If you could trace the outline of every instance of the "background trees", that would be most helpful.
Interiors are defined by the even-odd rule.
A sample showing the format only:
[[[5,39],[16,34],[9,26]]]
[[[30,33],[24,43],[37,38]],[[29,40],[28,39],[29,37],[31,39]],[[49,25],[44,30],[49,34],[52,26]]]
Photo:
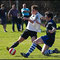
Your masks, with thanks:
[[[53,12],[55,16],[56,14],[57,16],[57,22],[60,21],[60,1],[56,0],[51,1],[53,0],[50,1],[50,0],[43,1],[45,0],[36,0],[38,1],[34,0],[0,0],[0,4],[3,3],[4,3],[7,9],[7,13],[11,7],[12,4],[16,4],[18,9],[19,9],[21,13],[22,4],[25,3],[26,3],[28,8],[30,9],[32,9],[30,7],[32,6],[30,5],[37,4],[39,7],[39,12],[44,15],[44,12],[48,10]],[[18,4],[17,5],[17,3],[18,3]]]

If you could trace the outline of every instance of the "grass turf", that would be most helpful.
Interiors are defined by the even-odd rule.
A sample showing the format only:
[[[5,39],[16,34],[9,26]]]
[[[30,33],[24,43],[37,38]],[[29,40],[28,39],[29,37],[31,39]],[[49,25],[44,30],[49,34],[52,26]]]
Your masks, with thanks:
[[[27,40],[24,41],[15,48],[16,50],[16,54],[12,56],[13,55],[10,55],[8,51],[6,49],[7,45],[9,47],[15,42],[18,40],[19,36],[22,36],[20,35],[24,32],[22,31],[23,32],[18,32],[17,29],[16,30],[16,32],[12,32],[12,25],[10,24],[7,25],[7,31],[9,32],[4,32],[3,29],[2,25],[0,25],[0,59],[60,59],[60,54],[51,54],[50,56],[46,56],[42,55],[40,51],[38,50],[36,49],[38,48],[35,49],[33,53],[30,53],[32,54],[28,57],[30,58],[25,58],[20,55],[21,52],[25,52],[26,53],[30,47],[32,43],[31,40],[30,36]],[[56,38],[55,42],[51,48],[49,49],[54,50],[52,49],[56,48],[60,49],[60,30],[57,30],[56,34]],[[46,28],[42,27],[41,26],[42,32],[37,34],[38,37],[45,35],[45,29]],[[25,24],[24,26],[24,31],[25,29]],[[58,27],[60,24],[57,24]],[[16,28],[16,26],[14,27]],[[41,46],[43,46],[42,44]]]

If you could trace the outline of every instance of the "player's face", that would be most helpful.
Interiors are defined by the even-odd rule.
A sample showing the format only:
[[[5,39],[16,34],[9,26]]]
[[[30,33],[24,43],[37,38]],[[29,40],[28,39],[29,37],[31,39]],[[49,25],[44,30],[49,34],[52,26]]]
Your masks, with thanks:
[[[2,7],[0,8],[4,9],[4,7]]]
[[[47,21],[51,20],[51,18],[47,16],[44,18],[46,18],[46,22]]]
[[[26,8],[26,5],[23,5],[23,8]]]
[[[47,15],[45,15],[45,16],[46,21],[50,20],[49,19]]]
[[[36,14],[38,12],[34,9],[32,9],[31,12],[32,14]]]
[[[15,5],[12,5],[12,8],[15,9]]]

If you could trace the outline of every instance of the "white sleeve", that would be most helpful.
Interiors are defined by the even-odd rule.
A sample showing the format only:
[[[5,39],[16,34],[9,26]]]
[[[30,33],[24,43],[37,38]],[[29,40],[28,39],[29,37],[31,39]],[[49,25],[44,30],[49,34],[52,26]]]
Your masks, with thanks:
[[[41,15],[40,13],[40,18],[43,17],[42,13]]]
[[[25,10],[21,9],[21,13],[22,12]]]
[[[41,15],[36,15],[36,20],[40,23],[41,23],[40,16]]]

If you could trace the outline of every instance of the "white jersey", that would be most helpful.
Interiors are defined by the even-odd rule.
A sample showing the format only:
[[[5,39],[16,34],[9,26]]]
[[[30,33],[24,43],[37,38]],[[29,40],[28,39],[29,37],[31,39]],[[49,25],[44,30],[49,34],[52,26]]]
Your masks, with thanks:
[[[28,23],[27,28],[26,29],[37,32],[40,32],[41,28],[40,30],[40,25],[41,24],[35,23],[37,22],[33,20],[37,19],[36,20],[40,23],[41,23],[41,20],[40,19],[42,16],[38,11],[36,15],[34,15],[32,14],[30,18],[30,20],[31,20],[35,22],[33,23],[32,24],[29,20]]]

